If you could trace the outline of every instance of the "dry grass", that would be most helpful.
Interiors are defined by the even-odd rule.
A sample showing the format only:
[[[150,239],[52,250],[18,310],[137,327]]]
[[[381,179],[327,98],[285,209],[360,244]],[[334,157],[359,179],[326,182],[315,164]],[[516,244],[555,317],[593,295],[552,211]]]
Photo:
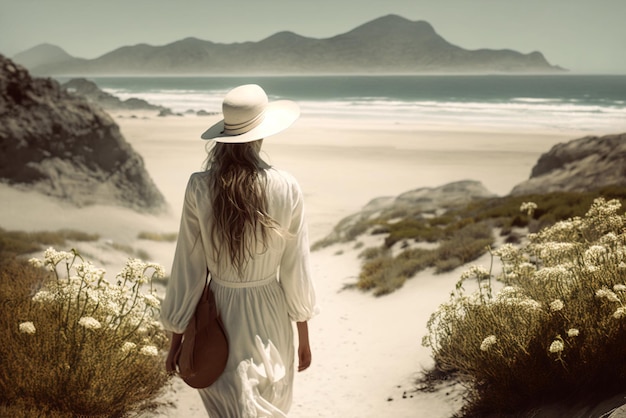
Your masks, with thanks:
[[[148,240],[158,242],[174,242],[177,240],[178,234],[174,232],[172,233],[163,233],[149,232],[143,231],[138,234],[138,239]]]
[[[131,326],[119,317],[115,320],[106,317],[99,308],[106,303],[102,292],[98,303],[94,299],[96,290],[89,286],[90,298],[84,282],[79,292],[68,292],[78,286],[59,287],[57,277],[49,270],[34,267],[28,263],[5,254],[0,261],[0,328],[3,340],[0,346],[0,412],[2,416],[23,417],[66,417],[91,416],[122,417],[154,406],[154,399],[168,379],[163,367],[161,355],[142,355],[138,348],[148,343],[162,350],[166,336],[154,327],[143,333],[140,329]],[[55,297],[33,302],[33,297],[44,290],[54,293],[54,289],[67,289],[67,294],[57,293]],[[99,328],[78,325],[83,315],[93,317],[103,325]],[[121,350],[125,342],[137,344],[137,350]],[[112,326],[119,325],[117,332],[112,332]],[[33,324],[30,332],[27,323]]]
[[[431,267],[435,268],[435,273],[447,272],[479,257],[486,252],[493,242],[492,229],[488,222],[475,223],[467,223],[458,229],[454,228],[441,232],[442,241],[436,249],[407,248],[394,257],[387,245],[389,241],[388,239],[382,247],[371,247],[362,251],[360,256],[364,261],[356,286],[362,290],[372,290],[376,296],[381,296],[392,292],[402,287],[406,280],[412,277],[418,272]],[[395,237],[410,235],[401,233]],[[414,231],[412,222],[409,231]],[[390,240],[395,244],[397,240]]]
[[[55,246],[57,247],[65,245],[68,240],[75,241],[95,241],[99,239],[98,234],[90,234],[79,231],[69,230],[28,232],[20,231],[10,231],[0,228],[0,253],[16,255],[32,253],[40,250],[45,246]]]
[[[472,400],[465,412],[469,415],[511,413],[552,401],[565,401],[581,397],[608,397],[626,386],[626,364],[623,359],[626,337],[626,217],[618,213],[620,202],[596,200],[585,216],[560,222],[529,237],[530,243],[521,247],[505,245],[493,253],[501,260],[502,272],[497,274],[478,266],[464,273],[451,300],[434,313],[428,323],[429,332],[423,343],[432,349],[437,368],[447,373],[455,373],[470,384]],[[476,280],[476,292],[468,295],[463,290],[469,280]],[[494,296],[492,284],[497,279],[507,285]]]

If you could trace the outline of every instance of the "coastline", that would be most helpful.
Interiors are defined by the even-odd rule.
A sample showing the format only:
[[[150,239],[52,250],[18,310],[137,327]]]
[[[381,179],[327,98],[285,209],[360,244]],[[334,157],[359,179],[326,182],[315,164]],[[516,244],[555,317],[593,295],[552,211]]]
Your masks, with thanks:
[[[290,172],[297,178],[305,194],[312,241],[323,238],[339,220],[357,211],[372,199],[384,196],[393,196],[420,187],[434,187],[455,181],[468,179],[481,181],[494,194],[505,195],[518,183],[526,179],[540,155],[557,143],[584,136],[583,132],[576,134],[544,131],[540,133],[527,132],[463,131],[459,128],[446,130],[423,127],[417,123],[410,125],[398,125],[385,121],[368,121],[358,126],[352,125],[353,121],[330,120],[304,116],[292,128],[265,141],[262,153],[269,163]],[[174,214],[180,213],[184,188],[190,173],[201,170],[205,157],[205,142],[198,138],[200,133],[217,120],[218,116],[204,116],[160,117],[144,115],[135,119],[118,112],[113,115],[128,141],[143,156],[148,170],[170,204]]]
[[[421,187],[432,187],[467,179],[480,181],[493,193],[504,196],[516,184],[526,179],[540,155],[557,143],[585,136],[558,132],[500,132],[489,130],[467,131],[391,123],[387,121],[366,121],[358,127],[344,121],[303,117],[289,130],[264,141],[264,153],[269,163],[294,174],[304,191],[311,243],[326,236],[339,220],[357,211],[375,197],[392,196]],[[432,363],[429,351],[420,345],[429,316],[448,296],[461,271],[434,276],[432,271],[425,271],[408,281],[402,290],[381,298],[354,290],[343,290],[346,284],[354,282],[360,263],[355,242],[333,246],[312,253],[312,263],[322,313],[310,323],[314,365],[304,373],[296,375],[292,417],[342,417],[415,416],[417,410],[431,417],[449,417],[463,404],[457,387],[434,393],[412,393],[414,380],[420,371]],[[206,153],[199,134],[219,118],[212,116],[157,117],[154,113],[112,112],[127,141],[143,156],[146,168],[170,205],[170,212],[160,215],[142,215],[127,209],[99,206],[78,209],[40,195],[0,185],[0,195],[5,203],[0,210],[0,226],[6,229],[27,230],[50,230],[69,228],[99,233],[105,239],[143,249],[168,270],[171,265],[175,243],[158,243],[137,239],[137,232],[176,232],[186,183],[190,174],[201,169]],[[202,417],[206,415],[196,392],[176,379],[161,400],[172,405],[154,413],[155,417]],[[97,255],[110,275],[116,273],[125,260],[102,244],[86,245],[86,250]],[[488,262],[480,258],[476,264]]]

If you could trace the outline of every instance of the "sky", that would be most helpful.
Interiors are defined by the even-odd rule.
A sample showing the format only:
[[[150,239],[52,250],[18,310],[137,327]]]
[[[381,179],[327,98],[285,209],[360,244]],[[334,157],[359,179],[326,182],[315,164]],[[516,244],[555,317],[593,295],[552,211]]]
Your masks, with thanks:
[[[389,14],[396,14],[411,20],[424,20],[432,24],[438,34],[451,43],[466,49],[511,49],[524,53],[541,51],[551,65],[559,65],[575,73],[626,74],[626,0],[223,0],[0,0],[0,53],[9,57],[42,43],[55,44],[76,57],[95,58],[122,46],[143,43],[161,46],[190,36],[219,43],[258,41],[284,29],[311,38],[328,38],[348,31],[371,20]]]

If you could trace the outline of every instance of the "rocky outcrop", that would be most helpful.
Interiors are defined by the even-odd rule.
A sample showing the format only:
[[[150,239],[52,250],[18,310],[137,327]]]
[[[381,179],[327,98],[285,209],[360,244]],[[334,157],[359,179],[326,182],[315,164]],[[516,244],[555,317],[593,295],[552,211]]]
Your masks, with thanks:
[[[83,98],[68,94],[55,80],[34,78],[23,68],[0,54],[0,181],[13,186],[36,191],[65,200],[79,206],[98,204],[120,205],[147,212],[160,212],[166,208],[165,200],[145,169],[143,160],[123,137],[118,126],[109,115]]]
[[[76,78],[66,82],[61,86],[73,94],[87,98],[90,101],[105,109],[112,110],[154,110],[160,112],[168,111],[172,113],[170,109],[162,106],[154,105],[142,99],[136,98],[131,98],[123,100],[115,96],[100,89],[95,82],[82,78]]]
[[[621,134],[602,136],[588,136],[565,143],[555,145],[551,150],[541,156],[532,170],[530,179],[514,187],[510,194],[514,195],[537,194],[565,191],[590,191],[609,186],[621,186],[626,187],[626,133]]]
[[[437,187],[425,187],[406,192],[394,197],[380,197],[372,200],[367,204],[360,211],[341,220],[330,234],[324,239],[322,245],[329,243],[347,241],[353,237],[355,225],[364,225],[366,221],[377,218],[390,219],[408,217],[425,217],[443,213],[448,209],[466,204],[474,200],[496,196],[485,188],[481,182],[470,180],[464,180]]]

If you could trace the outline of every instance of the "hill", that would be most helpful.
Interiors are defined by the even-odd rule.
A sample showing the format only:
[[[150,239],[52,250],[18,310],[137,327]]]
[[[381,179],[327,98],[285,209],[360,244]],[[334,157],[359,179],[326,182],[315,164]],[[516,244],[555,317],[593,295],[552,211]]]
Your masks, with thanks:
[[[539,51],[526,54],[511,50],[492,50],[488,49],[468,50],[452,44],[443,39],[427,21],[412,21],[396,15],[388,15],[366,23],[350,31],[330,38],[320,39],[304,37],[292,32],[280,32],[258,42],[223,44],[192,38],[188,38],[162,46],[142,44],[122,47],[92,60],[70,59],[46,63],[40,62],[28,66],[35,74],[56,75],[116,75],[161,74],[173,75],[246,74],[340,74],[363,73],[377,74],[386,73],[403,74],[426,73],[493,73],[530,72],[541,73],[563,71],[557,66],[551,65]],[[20,55],[29,55],[28,50]]]

